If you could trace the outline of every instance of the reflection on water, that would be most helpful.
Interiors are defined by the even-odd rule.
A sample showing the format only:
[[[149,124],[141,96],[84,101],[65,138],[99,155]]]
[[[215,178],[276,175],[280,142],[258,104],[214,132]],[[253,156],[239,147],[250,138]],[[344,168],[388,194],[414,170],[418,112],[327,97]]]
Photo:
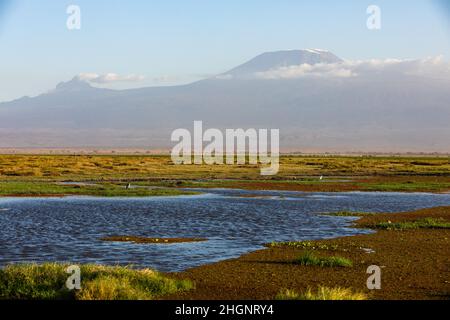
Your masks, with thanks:
[[[365,230],[349,228],[349,222],[355,218],[320,216],[321,212],[348,210],[372,212],[395,212],[442,205],[450,205],[450,194],[402,193],[309,193],[282,191],[254,191],[209,189],[207,194],[195,196],[135,198],[103,198],[81,197],[57,198],[0,198],[0,265],[16,262],[33,261],[56,261],[76,263],[128,264],[140,267],[151,267],[163,271],[176,271],[203,264],[237,256],[262,247],[263,242],[327,238],[369,232]],[[112,235],[130,235],[152,237],[197,237],[210,239],[205,242],[158,245],[146,244],[102,242],[99,238]]]

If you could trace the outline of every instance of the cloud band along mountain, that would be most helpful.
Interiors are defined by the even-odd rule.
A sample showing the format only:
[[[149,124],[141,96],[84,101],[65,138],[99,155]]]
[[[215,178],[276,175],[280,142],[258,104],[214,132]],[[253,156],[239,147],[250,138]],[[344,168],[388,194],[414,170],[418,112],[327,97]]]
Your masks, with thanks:
[[[80,77],[58,84],[55,89],[35,97],[25,97],[9,102],[0,103],[0,147],[106,147],[171,148],[170,133],[178,127],[191,128],[194,120],[203,120],[205,126],[220,128],[280,128],[281,150],[407,152],[450,152],[450,65],[440,57],[418,60],[394,60],[344,61],[326,50],[308,49],[265,53],[235,68],[214,77],[186,85],[167,87],[151,87],[123,90],[112,90],[94,87]]]

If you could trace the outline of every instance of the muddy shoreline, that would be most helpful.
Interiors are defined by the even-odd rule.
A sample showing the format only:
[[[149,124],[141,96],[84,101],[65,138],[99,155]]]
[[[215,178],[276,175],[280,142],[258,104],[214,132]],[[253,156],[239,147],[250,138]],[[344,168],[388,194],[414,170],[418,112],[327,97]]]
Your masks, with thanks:
[[[185,293],[168,296],[164,299],[204,299],[208,300],[227,299],[273,299],[282,289],[289,289],[301,292],[309,288],[315,289],[319,286],[350,288],[354,290],[366,293],[369,299],[450,299],[450,229],[414,229],[412,230],[378,230],[371,234],[351,236],[325,240],[311,241],[315,246],[314,252],[322,256],[338,255],[353,260],[352,268],[308,266],[298,266],[291,262],[308,249],[287,246],[271,247],[246,254],[238,258],[201,266],[177,273],[166,274],[178,279],[189,279],[195,282],[195,289]],[[450,206],[401,213],[372,215],[360,218],[354,222],[355,226],[363,228],[382,221],[401,222],[427,218],[439,219],[450,223]],[[366,283],[368,275],[366,271],[369,265],[379,265],[382,269],[382,290],[367,290]]]

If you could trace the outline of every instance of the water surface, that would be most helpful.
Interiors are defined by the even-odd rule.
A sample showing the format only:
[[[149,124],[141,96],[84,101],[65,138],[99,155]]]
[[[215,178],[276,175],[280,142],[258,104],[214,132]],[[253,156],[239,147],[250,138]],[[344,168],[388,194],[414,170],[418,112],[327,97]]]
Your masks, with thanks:
[[[62,198],[0,198],[0,266],[10,263],[34,261],[38,262],[55,261],[75,263],[91,263],[131,265],[138,267],[149,267],[164,271],[176,271],[237,256],[262,247],[265,242],[278,241],[329,238],[371,232],[367,230],[350,228],[350,222],[355,218],[320,216],[321,212],[348,210],[372,212],[397,212],[450,204],[450,194],[358,192],[340,193],[310,193],[283,191],[252,191],[221,189],[208,189],[206,194],[191,196],[165,197],[123,198],[72,197]],[[129,235],[151,237],[190,237],[209,238],[207,242],[168,244],[146,244],[103,242],[99,238],[113,235]]]

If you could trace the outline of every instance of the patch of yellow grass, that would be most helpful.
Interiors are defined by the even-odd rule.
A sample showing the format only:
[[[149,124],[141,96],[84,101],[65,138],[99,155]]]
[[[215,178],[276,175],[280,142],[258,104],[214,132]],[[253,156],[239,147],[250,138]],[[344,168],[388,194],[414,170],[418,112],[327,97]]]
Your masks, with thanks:
[[[110,276],[106,276],[98,279],[92,280],[86,283],[80,291],[76,293],[76,298],[79,300],[144,300],[151,299],[152,295],[133,287],[127,279],[118,279]]]
[[[70,291],[65,286],[68,275],[66,269],[68,265],[53,263],[47,263],[42,265],[30,264],[10,265],[0,270],[0,299],[27,299],[50,300],[60,299],[95,300],[150,300],[160,296],[192,289],[194,284],[187,280],[179,280],[168,278],[159,273],[149,269],[138,270],[119,266],[80,265],[81,289]]]
[[[24,179],[37,178],[49,180],[76,179],[96,179],[161,178],[181,179],[210,178],[223,179],[227,178],[242,179],[260,179],[260,173],[259,166],[251,165],[217,165],[213,167],[206,165],[191,165],[177,166],[173,165],[170,156],[146,155],[0,155],[0,179],[8,180],[20,178]],[[299,171],[306,176],[327,175],[325,176],[342,175],[405,174],[437,174],[441,175],[450,173],[450,164],[446,158],[432,157],[396,157],[322,156],[293,156],[283,155],[280,159],[280,168],[279,177],[286,177],[297,176]]]
[[[367,296],[363,293],[359,292],[354,292],[348,288],[342,288],[338,287],[332,288],[321,286],[319,286],[317,291],[313,292],[309,287],[306,292],[301,294],[297,293],[296,291],[287,289],[280,292],[276,297],[277,300],[366,300]]]

